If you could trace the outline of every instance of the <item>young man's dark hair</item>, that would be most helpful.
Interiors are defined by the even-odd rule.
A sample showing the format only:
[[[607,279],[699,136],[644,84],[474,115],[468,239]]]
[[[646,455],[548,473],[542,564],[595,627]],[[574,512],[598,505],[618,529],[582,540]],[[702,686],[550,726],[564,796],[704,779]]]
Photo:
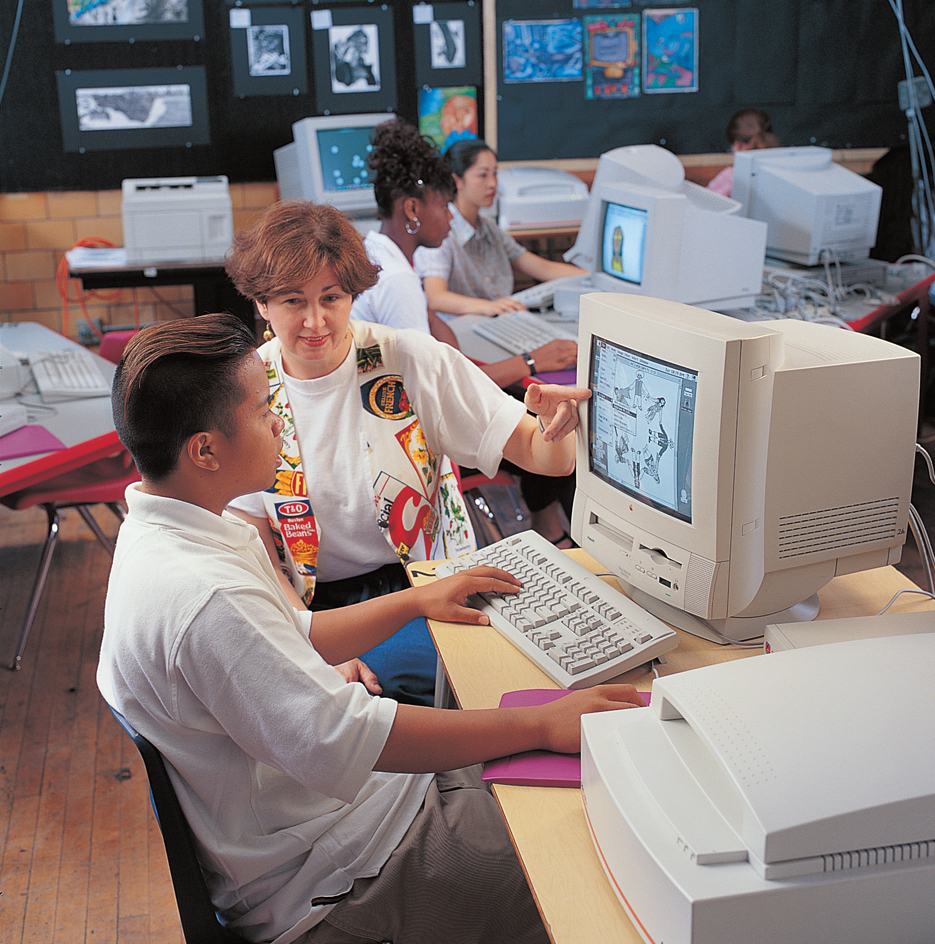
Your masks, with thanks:
[[[193,434],[206,429],[217,429],[229,436],[232,432],[232,412],[239,404],[243,395],[235,367],[253,353],[257,342],[244,323],[232,315],[219,314],[156,324],[137,334],[126,347],[114,377],[112,396],[113,418],[119,438],[131,453],[141,474],[154,481],[160,480],[173,471],[184,443]]]

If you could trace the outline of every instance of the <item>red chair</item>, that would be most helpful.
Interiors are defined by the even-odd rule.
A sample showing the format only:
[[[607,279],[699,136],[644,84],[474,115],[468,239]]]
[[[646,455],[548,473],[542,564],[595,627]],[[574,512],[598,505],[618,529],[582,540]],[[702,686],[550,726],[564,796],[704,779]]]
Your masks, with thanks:
[[[128,330],[106,331],[100,343],[98,352],[100,356],[114,363],[118,363],[125,347],[138,330]]]
[[[7,665],[12,670],[20,669],[24,649],[36,615],[59,535],[61,509],[75,508],[110,555],[114,554],[114,545],[91,514],[90,505],[105,504],[121,522],[124,518],[123,503],[126,486],[141,479],[127,450],[122,450],[112,455],[105,455],[56,476],[24,487],[18,491],[0,496],[0,503],[14,510],[23,510],[39,504],[45,509],[48,524],[47,535],[40,557],[39,565],[12,662]],[[137,331],[106,332],[100,346],[100,355],[113,362],[118,361],[126,345]],[[102,455],[98,446],[97,457]]]
[[[104,503],[122,522],[124,515],[123,508],[119,503],[123,501],[126,487],[140,478],[129,453],[123,450],[119,454],[102,458],[54,477],[0,497],[0,503],[14,510],[23,510],[40,504],[47,514],[48,527],[46,539],[42,550],[38,569],[13,658],[7,668],[19,670],[26,643],[36,615],[59,535],[61,509],[72,507],[76,509],[111,556],[114,551],[114,544],[106,535],[91,513],[89,506]]]

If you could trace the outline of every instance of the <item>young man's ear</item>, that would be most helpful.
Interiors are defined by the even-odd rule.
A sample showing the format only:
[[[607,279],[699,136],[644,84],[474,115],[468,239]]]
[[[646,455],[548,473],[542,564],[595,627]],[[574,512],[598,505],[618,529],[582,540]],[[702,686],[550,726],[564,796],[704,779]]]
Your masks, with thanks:
[[[216,471],[219,467],[219,462],[214,450],[215,434],[211,432],[200,432],[190,437],[186,446],[185,453],[188,459],[197,467],[209,471]]]

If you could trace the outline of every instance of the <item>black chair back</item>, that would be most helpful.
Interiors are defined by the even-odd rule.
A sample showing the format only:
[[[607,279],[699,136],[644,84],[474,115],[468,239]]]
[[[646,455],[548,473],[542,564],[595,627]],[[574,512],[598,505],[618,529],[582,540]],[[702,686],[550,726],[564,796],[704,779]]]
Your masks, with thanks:
[[[143,759],[149,782],[153,808],[162,833],[172,881],[186,944],[245,944],[245,940],[220,923],[210,898],[196,853],[192,833],[183,813],[160,752],[143,735],[139,734],[121,714],[111,707],[111,711],[134,743]]]

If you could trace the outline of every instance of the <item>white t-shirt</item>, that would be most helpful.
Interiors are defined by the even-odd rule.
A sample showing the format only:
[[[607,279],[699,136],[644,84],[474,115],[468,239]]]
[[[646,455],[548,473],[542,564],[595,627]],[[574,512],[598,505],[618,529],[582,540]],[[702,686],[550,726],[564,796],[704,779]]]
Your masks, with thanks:
[[[381,267],[377,284],[360,295],[353,304],[351,317],[357,320],[379,323],[400,329],[411,328],[430,334],[428,319],[427,301],[422,285],[412,266],[395,242],[387,236],[376,231],[371,231],[366,234],[364,242],[370,260]]]
[[[356,367],[356,346],[337,370],[322,378],[300,381],[281,371],[293,413],[309,495],[321,535],[316,577],[324,582],[358,576],[398,559],[377,525],[364,420]],[[397,353],[407,393],[424,431],[427,443],[436,455],[446,455],[455,464],[478,468],[490,477],[496,473],[504,448],[526,411],[521,402],[507,395],[460,352],[419,332],[408,330],[397,333]],[[266,518],[261,492],[237,498],[230,505],[256,518]]]
[[[163,753],[184,812],[198,842],[213,902],[247,940],[292,940],[322,919],[330,906],[310,906],[313,897],[341,895],[358,878],[377,874],[419,810],[431,776],[372,772],[395,718],[396,702],[370,696],[360,683],[349,684],[316,653],[307,636],[313,614],[294,610],[283,593],[256,529],[226,512],[222,517],[185,502],[148,495],[131,485],[126,494],[130,513],[120,531],[105,604],[105,626],[97,681],[104,698]]]

